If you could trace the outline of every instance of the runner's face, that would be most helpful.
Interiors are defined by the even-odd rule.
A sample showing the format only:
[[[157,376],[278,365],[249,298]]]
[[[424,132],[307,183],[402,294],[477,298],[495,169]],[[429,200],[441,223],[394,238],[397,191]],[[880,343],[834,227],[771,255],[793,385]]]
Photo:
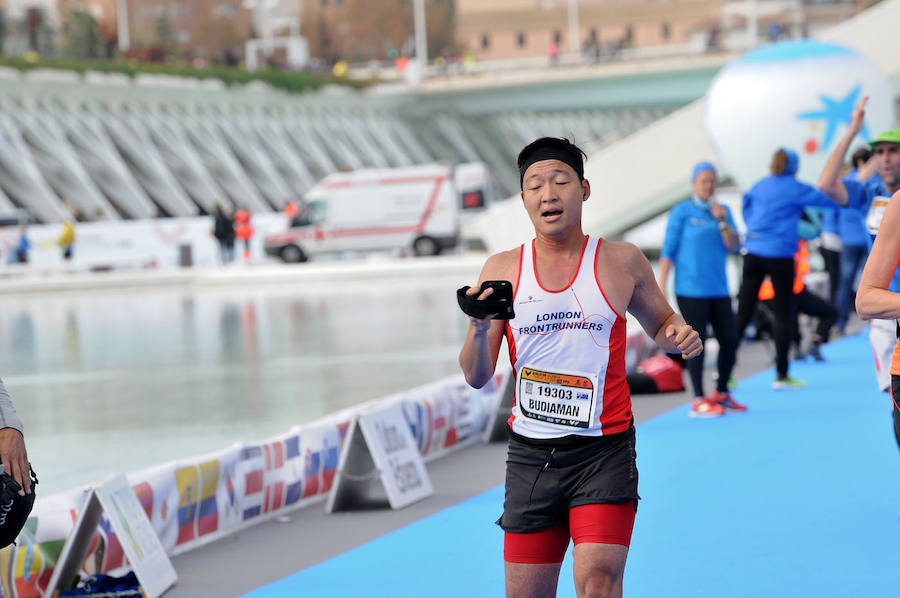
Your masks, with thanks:
[[[522,197],[524,205],[537,232],[548,234],[555,234],[566,231],[575,226],[580,227],[582,212],[582,203],[590,194],[590,187],[587,180],[580,180],[573,168],[562,161],[551,159],[537,162],[528,167],[524,175]]]
[[[893,188],[900,184],[900,144],[887,142],[877,144],[873,151],[875,159],[878,161],[878,171],[882,179],[886,186]]]
[[[693,190],[695,195],[700,199],[707,202],[713,195],[716,189],[716,176],[712,171],[706,170],[698,174],[693,184]]]

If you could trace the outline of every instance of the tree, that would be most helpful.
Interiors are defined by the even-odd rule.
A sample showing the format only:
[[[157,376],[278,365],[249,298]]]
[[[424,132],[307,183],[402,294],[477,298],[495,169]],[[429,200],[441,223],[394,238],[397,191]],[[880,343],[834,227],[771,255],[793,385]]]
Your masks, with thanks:
[[[69,14],[62,27],[63,35],[62,51],[64,55],[76,58],[98,58],[101,54],[101,35],[96,21],[88,12],[76,10]]]

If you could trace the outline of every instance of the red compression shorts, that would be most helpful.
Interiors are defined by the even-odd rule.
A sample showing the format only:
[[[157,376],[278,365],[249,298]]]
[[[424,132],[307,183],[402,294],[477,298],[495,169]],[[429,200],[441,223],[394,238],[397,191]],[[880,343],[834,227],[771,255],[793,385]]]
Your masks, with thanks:
[[[511,563],[534,564],[562,562],[570,539],[577,545],[584,542],[622,545],[628,548],[631,539],[636,511],[636,502],[630,501],[625,503],[603,504],[592,504],[574,507],[569,510],[569,522],[536,532],[526,533],[515,533],[505,532],[504,545],[504,560]]]

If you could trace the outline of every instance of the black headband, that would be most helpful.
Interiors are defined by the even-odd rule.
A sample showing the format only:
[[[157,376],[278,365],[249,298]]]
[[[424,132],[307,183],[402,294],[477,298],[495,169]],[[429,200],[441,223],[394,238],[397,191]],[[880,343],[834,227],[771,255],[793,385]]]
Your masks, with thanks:
[[[580,155],[576,155],[572,152],[557,146],[548,145],[544,145],[536,148],[532,151],[519,167],[520,181],[520,188],[523,188],[524,176],[527,169],[536,162],[553,159],[558,160],[570,166],[578,175],[580,179],[583,179],[583,162]]]

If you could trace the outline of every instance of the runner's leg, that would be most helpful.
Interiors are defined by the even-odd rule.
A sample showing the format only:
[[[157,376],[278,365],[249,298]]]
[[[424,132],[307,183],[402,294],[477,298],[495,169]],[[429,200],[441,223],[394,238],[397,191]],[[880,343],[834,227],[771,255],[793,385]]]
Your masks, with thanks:
[[[707,335],[707,326],[709,319],[710,299],[676,296],[680,312],[686,323],[690,325],[699,334],[701,341],[705,343]],[[703,371],[703,353],[701,355],[685,361],[692,383],[695,398],[704,398]]]
[[[622,584],[627,555],[632,533],[636,511],[635,501],[621,503],[603,504],[591,504],[574,507],[570,510],[569,526],[574,544],[573,552],[575,585],[578,598],[620,598],[622,594]]]
[[[718,376],[717,385],[717,391],[721,393],[728,392],[728,382],[731,376],[736,360],[737,334],[736,321],[732,306],[730,297],[711,299],[711,322],[715,336],[719,344],[719,349],[717,361]]]

